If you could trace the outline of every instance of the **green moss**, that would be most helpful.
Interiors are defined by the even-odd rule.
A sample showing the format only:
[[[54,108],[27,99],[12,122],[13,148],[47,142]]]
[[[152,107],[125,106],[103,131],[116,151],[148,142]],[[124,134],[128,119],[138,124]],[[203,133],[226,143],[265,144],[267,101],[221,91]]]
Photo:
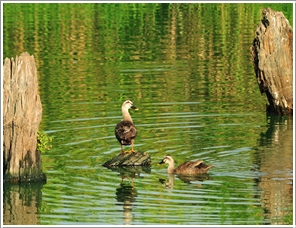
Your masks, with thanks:
[[[39,153],[44,153],[45,151],[50,149],[52,146],[51,141],[52,143],[53,137],[54,136],[47,136],[49,135],[44,132],[40,131],[38,131],[37,134],[37,150],[41,152]]]

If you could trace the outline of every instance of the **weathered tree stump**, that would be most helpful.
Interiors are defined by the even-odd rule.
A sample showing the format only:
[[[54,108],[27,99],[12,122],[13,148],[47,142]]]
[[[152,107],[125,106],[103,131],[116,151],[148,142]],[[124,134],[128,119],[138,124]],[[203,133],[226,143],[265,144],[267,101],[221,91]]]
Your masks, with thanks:
[[[103,166],[107,167],[118,166],[147,166],[151,164],[150,154],[149,156],[149,154],[137,151],[137,152],[130,153],[128,152],[121,154],[121,153],[115,157],[108,161],[103,164]]]
[[[34,58],[27,53],[23,53],[18,57],[17,55],[15,60],[6,58],[4,64],[3,91],[3,159],[3,176],[5,181],[16,182],[25,182],[46,180],[45,174],[41,171],[41,158],[40,153],[37,149],[37,132],[42,116],[42,107],[38,90],[37,70],[36,69]]]
[[[253,46],[251,47],[252,59],[254,64],[254,68],[261,93],[261,94],[265,93],[269,103],[267,106],[267,112],[283,115],[293,113],[293,31],[288,21],[284,16],[282,12],[276,12],[268,8],[263,11],[263,18],[258,26],[256,30],[256,36],[253,42]]]

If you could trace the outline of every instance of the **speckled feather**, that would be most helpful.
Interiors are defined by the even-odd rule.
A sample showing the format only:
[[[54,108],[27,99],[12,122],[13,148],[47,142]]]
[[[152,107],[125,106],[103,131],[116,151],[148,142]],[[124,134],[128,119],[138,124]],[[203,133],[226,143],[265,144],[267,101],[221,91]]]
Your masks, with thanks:
[[[118,141],[123,145],[131,145],[132,141],[137,135],[137,131],[135,126],[132,122],[128,121],[122,121],[118,123],[115,129],[115,134]]]

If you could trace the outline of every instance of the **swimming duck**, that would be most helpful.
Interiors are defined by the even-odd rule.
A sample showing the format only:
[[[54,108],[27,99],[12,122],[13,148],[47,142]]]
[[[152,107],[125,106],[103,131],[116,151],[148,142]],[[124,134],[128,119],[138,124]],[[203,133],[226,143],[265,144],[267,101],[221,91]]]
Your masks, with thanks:
[[[214,166],[215,165],[206,165],[202,160],[194,161],[188,161],[180,165],[176,168],[174,168],[174,160],[172,156],[168,155],[167,154],[159,164],[158,162],[159,165],[164,163],[168,163],[169,165],[167,170],[169,174],[172,173],[183,175],[194,175],[206,173],[210,168]]]
[[[134,140],[137,134],[137,131],[128,110],[131,108],[137,110],[139,110],[133,105],[133,101],[127,100],[122,104],[122,112],[123,118],[116,126],[115,131],[115,135],[120,144],[122,153],[126,151],[123,150],[123,145],[132,145],[132,150],[128,151],[127,152],[134,152]]]

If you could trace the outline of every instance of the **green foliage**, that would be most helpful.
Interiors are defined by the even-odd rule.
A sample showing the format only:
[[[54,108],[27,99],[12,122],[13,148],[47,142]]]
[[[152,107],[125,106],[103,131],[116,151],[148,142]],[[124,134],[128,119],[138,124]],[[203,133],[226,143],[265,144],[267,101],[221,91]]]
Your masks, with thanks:
[[[51,141],[52,143],[53,137],[54,136],[48,136],[48,134],[44,133],[46,132],[38,131],[37,134],[37,150],[41,152],[42,153],[43,153],[47,150],[49,150],[52,146]]]
[[[293,224],[293,213],[289,211],[293,211],[293,208],[292,207],[288,207],[287,210],[288,212],[283,216],[284,224]]]

